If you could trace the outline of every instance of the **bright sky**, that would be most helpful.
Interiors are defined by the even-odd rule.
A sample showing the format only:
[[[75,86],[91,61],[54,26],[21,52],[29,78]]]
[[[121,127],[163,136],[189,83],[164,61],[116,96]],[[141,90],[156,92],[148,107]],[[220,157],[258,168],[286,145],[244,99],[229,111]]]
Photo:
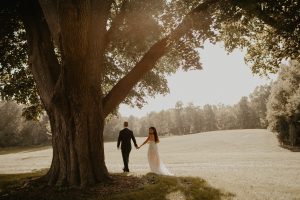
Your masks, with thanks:
[[[191,102],[195,105],[202,106],[206,104],[223,104],[232,105],[238,102],[242,96],[247,96],[254,90],[256,86],[268,83],[273,79],[275,79],[275,75],[270,75],[271,78],[261,77],[252,74],[249,66],[244,63],[244,52],[237,50],[228,55],[221,44],[213,45],[207,42],[200,51],[201,61],[203,65],[203,70],[195,70],[186,72],[180,71],[168,77],[167,77],[170,93],[165,96],[158,95],[154,98],[148,98],[148,104],[141,109],[136,108],[132,108],[126,105],[122,104],[119,111],[123,117],[133,115],[139,117],[144,116],[152,111],[158,111],[170,108],[174,108],[177,101],[182,101],[186,105]]]

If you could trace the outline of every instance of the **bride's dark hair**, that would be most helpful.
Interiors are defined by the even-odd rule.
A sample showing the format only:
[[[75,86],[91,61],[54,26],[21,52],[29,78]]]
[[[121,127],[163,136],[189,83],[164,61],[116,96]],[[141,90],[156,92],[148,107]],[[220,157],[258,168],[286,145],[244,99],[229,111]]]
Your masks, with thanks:
[[[155,141],[157,144],[159,141],[159,140],[157,132],[155,127],[151,127],[148,129],[152,129],[154,133]]]

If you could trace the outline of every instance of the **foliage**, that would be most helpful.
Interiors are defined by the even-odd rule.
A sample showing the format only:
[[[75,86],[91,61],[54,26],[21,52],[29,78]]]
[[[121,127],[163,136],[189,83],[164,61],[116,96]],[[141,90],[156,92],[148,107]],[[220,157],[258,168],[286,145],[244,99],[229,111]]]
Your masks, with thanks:
[[[37,178],[46,173],[45,169],[40,171],[24,174],[10,174],[0,175],[0,191],[1,199],[24,199],[33,200],[40,199],[51,200],[53,199],[58,200],[62,199],[87,200],[130,200],[149,199],[158,200],[167,199],[168,195],[173,192],[178,192],[188,200],[195,199],[208,199],[212,200],[225,199],[231,199],[234,195],[212,187],[204,180],[200,178],[190,177],[181,177],[161,176],[151,173],[139,177],[116,174],[112,174],[111,178],[114,184],[109,183],[105,184],[99,184],[92,188],[86,189],[43,186],[39,183],[43,180],[37,183],[31,182],[29,181]],[[45,194],[49,194],[46,197]]]
[[[237,104],[231,106],[222,104],[218,105],[211,105],[207,104],[202,107],[196,106],[191,103],[186,106],[180,101],[176,103],[174,108],[157,112],[152,112],[143,117],[140,118],[132,116],[128,117],[123,117],[119,115],[113,118],[107,122],[104,133],[105,140],[116,140],[119,132],[122,128],[123,121],[129,121],[129,127],[134,131],[137,136],[146,136],[148,133],[148,127],[155,126],[161,136],[180,135],[219,130],[241,129],[266,128],[266,105],[270,92],[270,85],[263,85],[255,88],[254,92],[251,93],[249,98],[243,96]]]
[[[104,58],[105,60],[102,87],[104,95],[108,93],[116,83],[130,71],[137,63],[152,45],[175,28],[173,22],[178,23],[191,8],[196,6],[196,0],[193,4],[189,3],[172,2],[168,4],[162,0],[153,2],[138,0],[140,1],[115,1],[111,9],[107,28],[111,28],[108,34],[110,41],[105,52]],[[2,39],[0,46],[0,92],[2,100],[13,100],[28,106],[25,110],[24,115],[30,119],[36,118],[38,114],[42,112],[43,108],[37,94],[37,90],[32,75],[28,66],[27,55],[28,48],[23,25],[20,19],[19,5],[18,1],[3,1],[1,4],[1,25],[3,28],[0,33]],[[165,94],[169,91],[165,75],[173,73],[179,68],[187,69],[201,69],[198,51],[195,49],[201,47],[204,39],[200,39],[211,32],[209,29],[201,31],[201,35],[197,30],[183,36],[181,40],[171,45],[169,53],[158,62],[156,68],[146,74],[128,95],[124,102],[129,105],[141,107],[146,103],[145,96],[153,96],[157,94]],[[57,59],[61,59],[58,47],[55,43],[56,47]]]
[[[300,54],[299,50],[300,38],[300,5],[298,1],[294,0],[287,0],[283,1],[279,0],[270,1],[266,0],[246,0],[242,1],[238,0],[225,0],[217,5],[216,13],[214,13],[214,28],[217,32],[216,41],[224,41],[226,49],[230,52],[237,48],[244,48],[248,51],[245,57],[245,61],[251,65],[253,73],[265,74],[268,72],[277,72],[282,61],[290,58],[295,59],[299,58]]]
[[[212,42],[223,41],[229,53],[236,48],[247,48],[247,54],[245,59],[252,67],[253,72],[263,74],[269,72],[276,72],[280,63],[283,59],[299,57],[300,32],[299,21],[299,1],[291,0],[282,1],[252,0],[241,1],[235,0],[224,0],[211,5],[205,13],[194,13],[191,28],[181,37],[171,41],[170,50],[156,63],[156,67],[141,79],[123,102],[135,106],[142,107],[146,102],[145,96],[153,96],[157,94],[165,94],[169,91],[165,75],[173,73],[179,68],[187,69],[198,69],[202,68],[197,48],[202,48],[205,40],[209,40]],[[199,0],[181,1],[177,0],[169,1],[160,0],[153,2],[141,0],[136,1],[116,0],[112,5],[107,23],[107,28],[111,28],[108,34],[111,42],[107,46],[104,56],[105,60],[103,81],[102,86],[104,94],[107,94],[116,83],[129,72],[153,44],[174,31],[186,15],[199,4]],[[43,108],[39,99],[34,81],[27,63],[27,45],[23,25],[20,20],[19,5],[18,1],[1,1],[0,20],[1,25],[0,60],[0,90],[1,98],[5,100],[13,100],[26,105],[25,116],[32,119],[42,112]],[[59,46],[55,43],[57,56],[60,61]]]
[[[27,105],[24,109],[24,115],[29,119],[36,119],[37,115],[35,112],[41,113],[42,107],[38,96],[36,92],[36,89],[33,77],[27,65],[27,48],[26,37],[23,25],[19,20],[16,15],[16,11],[12,5],[7,6],[9,7],[2,7],[0,12],[2,17],[0,18],[2,27],[0,33],[1,37],[0,44],[0,95],[3,101],[13,100],[20,104]],[[10,18],[4,18],[9,14],[13,16]]]
[[[238,126],[242,128],[247,129],[258,127],[261,125],[258,123],[254,110],[252,110],[248,101],[248,98],[243,96],[237,106],[237,122]]]
[[[289,125],[292,123],[298,123],[298,133],[300,130],[299,126],[300,116],[300,65],[298,61],[290,61],[288,65],[283,65],[280,71],[277,79],[274,83],[271,90],[270,98],[267,105],[267,117],[269,124],[269,128],[273,131],[279,133],[279,140],[286,143],[289,138]]]
[[[250,98],[252,110],[256,113],[254,114],[259,118],[254,120],[258,120],[263,128],[267,128],[268,123],[266,119],[267,112],[267,108],[266,103],[268,102],[270,94],[272,84],[268,85],[263,85],[256,87],[256,89],[250,94],[249,98]]]
[[[22,113],[22,107],[24,106],[19,105],[14,102],[0,102],[0,111],[1,115],[0,124],[0,147],[19,146],[27,146],[34,145],[45,144],[49,142],[50,136],[47,134],[48,118],[44,116],[38,121],[25,121],[21,115]]]

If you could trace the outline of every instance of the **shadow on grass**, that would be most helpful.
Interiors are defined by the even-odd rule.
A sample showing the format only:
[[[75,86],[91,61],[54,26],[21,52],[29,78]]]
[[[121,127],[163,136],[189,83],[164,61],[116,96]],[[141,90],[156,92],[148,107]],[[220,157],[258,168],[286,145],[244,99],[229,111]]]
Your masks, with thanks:
[[[146,181],[144,186],[138,190],[125,194],[117,194],[107,199],[112,200],[137,200],[141,199],[162,200],[173,200],[177,199],[196,200],[210,200],[227,199],[231,199],[234,195],[230,193],[226,193],[212,187],[208,185],[206,181],[202,179],[194,177],[184,177],[166,176],[162,176],[151,173],[149,173],[143,177]]]
[[[29,173],[13,174],[0,174],[0,196],[2,193],[2,196],[4,192],[9,192],[11,189],[26,185],[30,180],[37,178],[45,174],[48,170],[49,169],[44,169]]]
[[[101,183],[89,188],[82,189],[78,188],[62,187],[51,187],[40,181],[33,181],[47,172],[43,170],[34,173],[5,175],[0,175],[0,199],[9,200],[11,199],[16,200],[20,199],[25,200],[38,200],[42,199],[47,200],[61,200],[65,199],[80,200],[161,200],[207,200],[230,199],[235,195],[230,193],[226,193],[218,189],[212,187],[207,184],[205,180],[199,178],[191,177],[162,176],[151,173],[141,176],[137,176],[125,174],[111,174],[111,182],[107,183]]]

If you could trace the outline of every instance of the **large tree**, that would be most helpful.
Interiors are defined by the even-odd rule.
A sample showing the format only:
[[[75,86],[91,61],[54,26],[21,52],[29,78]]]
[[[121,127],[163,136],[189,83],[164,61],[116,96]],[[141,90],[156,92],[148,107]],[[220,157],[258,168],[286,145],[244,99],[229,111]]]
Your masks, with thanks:
[[[1,67],[0,74],[1,78],[0,89],[2,98],[15,100],[28,105],[24,113],[28,117],[33,118],[44,109],[49,116],[53,139],[53,161],[46,177],[51,185],[60,185],[65,184],[86,186],[109,178],[105,163],[103,141],[103,131],[105,118],[116,109],[121,102],[141,106],[145,103],[144,96],[168,92],[164,75],[174,72],[177,68],[190,69],[200,69],[201,65],[197,48],[201,47],[207,38],[214,42],[223,40],[228,50],[238,47],[248,47],[249,53],[247,59],[254,62],[254,72],[267,71],[274,71],[277,67],[270,58],[276,57],[278,63],[282,58],[299,56],[299,18],[292,14],[299,11],[299,4],[295,1],[257,1],[251,0],[243,1],[231,0],[181,1],[177,0],[169,1],[160,0],[152,1],[138,0],[134,1],[124,0],[88,0],[76,1],[62,0],[58,1],[34,0],[1,1]],[[263,53],[264,58],[260,62],[259,50],[268,47]]]
[[[30,0],[28,1],[17,1],[1,2],[1,71],[1,96],[6,99],[13,99],[29,105],[27,112],[27,116],[34,118],[38,112],[44,109],[48,114],[51,126],[52,134],[53,157],[50,169],[46,177],[51,185],[76,185],[87,186],[105,180],[109,177],[105,162],[103,142],[103,131],[105,119],[110,113],[114,112],[121,102],[129,103],[133,102],[140,107],[144,102],[144,95],[149,94],[164,93],[168,91],[164,75],[173,72],[179,67],[186,69],[191,68],[201,68],[199,61],[199,56],[195,48],[201,46],[206,35],[211,34],[210,28],[211,20],[208,16],[208,7],[217,1],[212,0],[199,4],[195,2],[188,4],[177,2],[169,4],[164,1],[98,1],[93,0],[79,1],[44,1]],[[197,13],[201,13],[204,22],[198,23],[193,19]]]

